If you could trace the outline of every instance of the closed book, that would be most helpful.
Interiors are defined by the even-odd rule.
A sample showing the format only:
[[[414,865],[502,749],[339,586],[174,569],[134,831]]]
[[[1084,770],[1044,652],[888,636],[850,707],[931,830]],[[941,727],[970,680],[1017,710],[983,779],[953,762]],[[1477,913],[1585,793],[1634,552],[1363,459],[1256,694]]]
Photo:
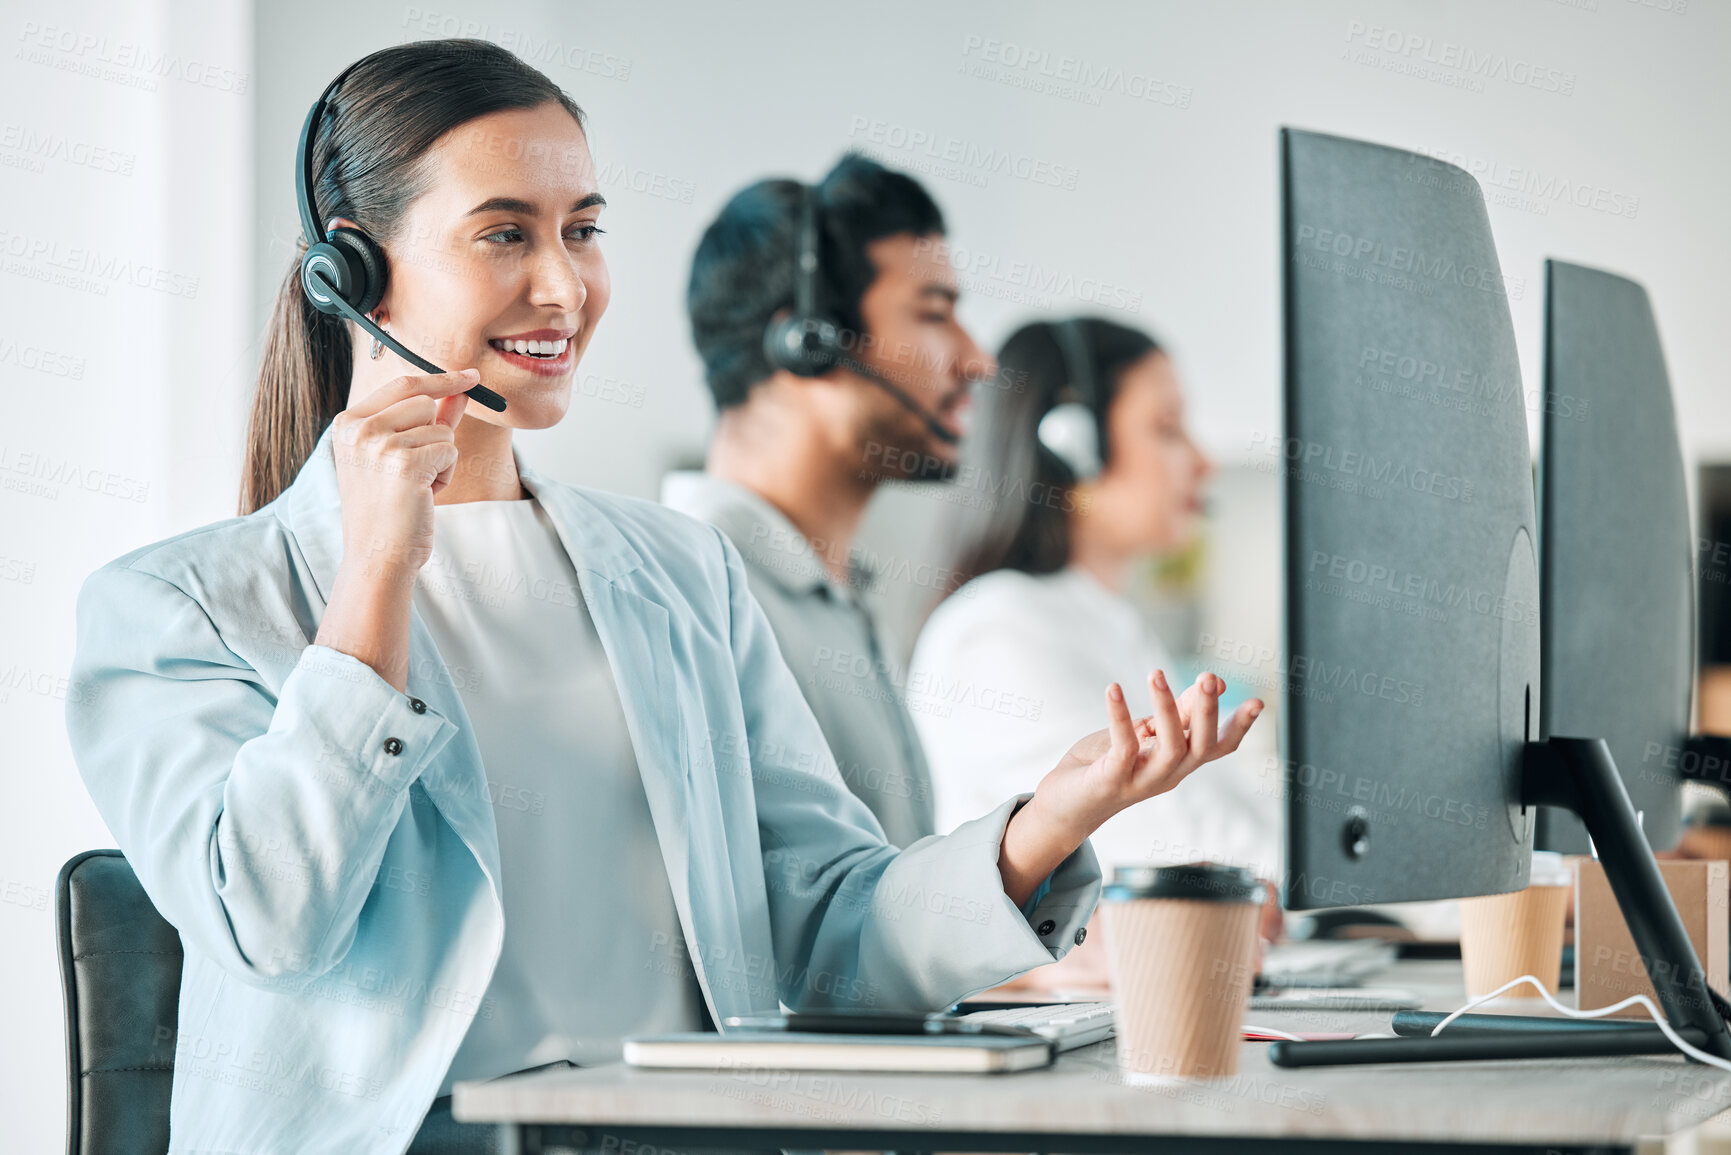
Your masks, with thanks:
[[[1043,1038],[994,1035],[861,1035],[773,1032],[683,1033],[627,1037],[623,1044],[623,1059],[635,1067],[716,1070],[758,1069],[882,1071],[924,1073],[987,1073],[1025,1070],[1049,1065],[1052,1046]]]

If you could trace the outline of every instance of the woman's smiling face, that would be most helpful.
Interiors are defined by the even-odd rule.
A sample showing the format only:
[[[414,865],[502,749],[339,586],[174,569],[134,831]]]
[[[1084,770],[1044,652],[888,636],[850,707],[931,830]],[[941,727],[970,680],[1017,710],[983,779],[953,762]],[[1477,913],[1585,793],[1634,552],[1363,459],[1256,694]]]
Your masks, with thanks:
[[[569,405],[575,369],[611,296],[609,273],[599,245],[597,219],[605,203],[597,188],[595,168],[583,131],[564,107],[553,101],[533,108],[497,112],[469,121],[441,137],[425,156],[425,189],[407,209],[397,235],[384,243],[391,270],[379,311],[394,338],[449,371],[477,367],[483,384],[507,398],[507,411],[499,414],[471,401],[463,418],[520,428],[546,428],[562,419]],[[374,364],[357,357],[356,366],[376,378],[368,388],[417,369],[387,352]]]

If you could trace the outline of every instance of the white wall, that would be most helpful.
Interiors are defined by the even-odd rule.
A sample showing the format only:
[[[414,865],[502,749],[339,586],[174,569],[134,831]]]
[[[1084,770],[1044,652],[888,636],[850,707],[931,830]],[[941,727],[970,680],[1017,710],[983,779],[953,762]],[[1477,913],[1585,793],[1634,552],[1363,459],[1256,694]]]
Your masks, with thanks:
[[[542,467],[569,480],[650,496],[668,465],[701,454],[711,417],[681,310],[687,262],[702,227],[731,192],[764,174],[816,177],[850,145],[926,175],[966,261],[964,318],[992,343],[1035,312],[1094,308],[1149,327],[1177,351],[1198,433],[1222,461],[1243,460],[1251,434],[1278,428],[1276,128],[1285,123],[1442,153],[1516,184],[1587,190],[1587,207],[1537,194],[1496,193],[1489,208],[1505,272],[1525,284],[1512,305],[1526,381],[1536,381],[1541,259],[1551,254],[1636,275],[1652,292],[1673,375],[1686,450],[1696,459],[1731,457],[1731,395],[1719,354],[1731,221],[1725,211],[1731,8],[1698,0],[1465,0],[1447,5],[1386,2],[970,3],[596,5],[565,2],[206,4],[5,2],[1,117],[0,396],[0,728],[8,740],[10,801],[0,827],[0,972],[7,1008],[0,1071],[11,1148],[47,1150],[61,1130],[59,1007],[47,896],[59,864],[80,848],[110,844],[67,755],[55,682],[71,660],[72,599],[85,573],[128,548],[228,515],[235,506],[242,422],[263,323],[295,231],[291,176],[294,135],[316,91],[355,55],[397,40],[466,32],[509,43],[545,69],[587,109],[606,196],[614,301],[581,371],[590,393],[641,397],[640,406],[589,398],[559,428],[523,437]],[[1207,623],[1219,635],[1272,641],[1277,625],[1272,481],[1251,473],[1221,478]],[[1363,56],[1371,26],[1555,79],[1567,95],[1491,79],[1395,71]],[[933,501],[906,488],[883,496],[868,519],[867,542],[888,553],[922,554]],[[107,291],[41,282],[60,262],[161,267],[180,296],[98,276]],[[1046,68],[1105,70],[1114,91],[1038,92],[1039,70],[997,62],[1010,50],[1045,54]],[[1057,176],[1060,187],[941,158],[996,149]],[[905,645],[920,588],[892,589],[885,619]],[[30,490],[33,459],[97,479]]]
[[[0,400],[7,414],[0,422],[0,735],[4,735],[6,802],[0,822],[0,990],[4,990],[0,1085],[8,1151],[47,1151],[63,1144],[65,1077],[51,891],[59,865],[81,849],[114,845],[75,771],[66,746],[63,714],[76,593],[84,575],[125,550],[233,513],[248,344],[252,222],[251,111],[253,72],[250,12],[243,6],[163,0],[115,0],[111,3],[6,3],[0,25],[6,48],[0,79]]]
[[[1627,272],[1650,287],[1670,359],[1687,452],[1731,456],[1731,395],[1717,353],[1722,261],[1731,245],[1731,217],[1720,208],[1731,165],[1714,132],[1731,108],[1721,55],[1731,40],[1731,7],[1694,0],[1478,0],[1439,5],[1379,2],[1100,3],[1068,6],[1060,23],[1047,3],[933,5],[895,0],[869,8],[781,3],[638,6],[524,2],[357,6],[318,0],[290,11],[260,4],[259,125],[260,248],[254,319],[262,320],[285,258],[295,227],[289,174],[294,132],[316,90],[355,52],[391,41],[472,34],[510,45],[557,79],[592,115],[592,147],[604,172],[614,301],[582,368],[586,382],[626,381],[641,407],[590,399],[555,430],[524,436],[523,444],[567,479],[650,496],[671,463],[701,455],[712,416],[680,306],[688,260],[702,228],[731,192],[769,173],[816,177],[848,146],[921,174],[945,209],[964,272],[964,318],[993,343],[1035,312],[1093,308],[1154,330],[1179,356],[1198,435],[1224,464],[1245,460],[1251,435],[1278,430],[1276,128],[1288,123],[1445,155],[1484,175],[1529,390],[1536,382],[1542,261],[1548,254]],[[1220,635],[1264,637],[1272,627],[1273,576],[1238,572],[1240,542],[1214,542],[1215,602],[1248,606],[1255,621],[1218,623]],[[874,507],[865,536],[883,554],[926,556],[930,502],[919,492],[891,491]],[[925,590],[891,590],[884,620],[905,648]],[[1410,73],[1425,60],[1469,54],[1490,62],[1490,76],[1434,68],[1440,79]],[[343,47],[295,35],[305,20],[343,23]],[[993,149],[1039,171],[1027,180],[977,162]],[[1106,81],[1087,90],[1037,91],[1080,69]]]

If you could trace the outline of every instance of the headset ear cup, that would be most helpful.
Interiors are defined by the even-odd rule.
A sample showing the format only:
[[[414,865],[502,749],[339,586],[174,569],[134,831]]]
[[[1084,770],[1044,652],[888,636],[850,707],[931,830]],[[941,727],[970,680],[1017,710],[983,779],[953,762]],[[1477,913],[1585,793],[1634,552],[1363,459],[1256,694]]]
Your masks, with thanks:
[[[815,377],[834,369],[839,359],[839,332],[834,324],[822,319],[793,315],[774,321],[766,328],[763,347],[765,358],[773,369],[782,369],[801,377]]]
[[[388,266],[382,251],[365,233],[351,227],[338,227],[327,234],[328,244],[346,255],[351,277],[343,295],[345,299],[361,313],[371,313],[382,298],[386,287]]]
[[[319,312],[328,315],[340,315],[340,310],[332,300],[333,295],[347,299],[355,278],[348,253],[330,244],[321,242],[309,247],[301,261],[301,283],[307,299]]]
[[[1080,483],[1098,478],[1102,468],[1098,424],[1095,414],[1088,406],[1075,402],[1064,402],[1055,406],[1040,419],[1037,428],[1037,441],[1068,467]]]

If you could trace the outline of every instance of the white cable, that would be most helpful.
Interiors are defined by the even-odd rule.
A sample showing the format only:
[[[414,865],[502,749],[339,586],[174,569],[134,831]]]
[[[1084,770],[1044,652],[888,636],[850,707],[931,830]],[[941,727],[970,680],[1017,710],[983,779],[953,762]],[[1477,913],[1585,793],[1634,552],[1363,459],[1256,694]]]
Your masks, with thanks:
[[[1519,985],[1530,984],[1538,989],[1545,1002],[1552,1008],[1567,1017],[1577,1019],[1596,1019],[1607,1016],[1631,1005],[1640,1005],[1651,1015],[1655,1024],[1680,1051],[1704,1063],[1731,1072],[1731,1061],[1702,1051],[1683,1040],[1668,1023],[1652,1000],[1642,994],[1633,995],[1609,1006],[1585,1011],[1565,1006],[1556,1000],[1541,981],[1530,973],[1511,980],[1495,990],[1470,1001],[1444,1018],[1430,1033],[1434,1038],[1448,1025],[1461,1015]]]

